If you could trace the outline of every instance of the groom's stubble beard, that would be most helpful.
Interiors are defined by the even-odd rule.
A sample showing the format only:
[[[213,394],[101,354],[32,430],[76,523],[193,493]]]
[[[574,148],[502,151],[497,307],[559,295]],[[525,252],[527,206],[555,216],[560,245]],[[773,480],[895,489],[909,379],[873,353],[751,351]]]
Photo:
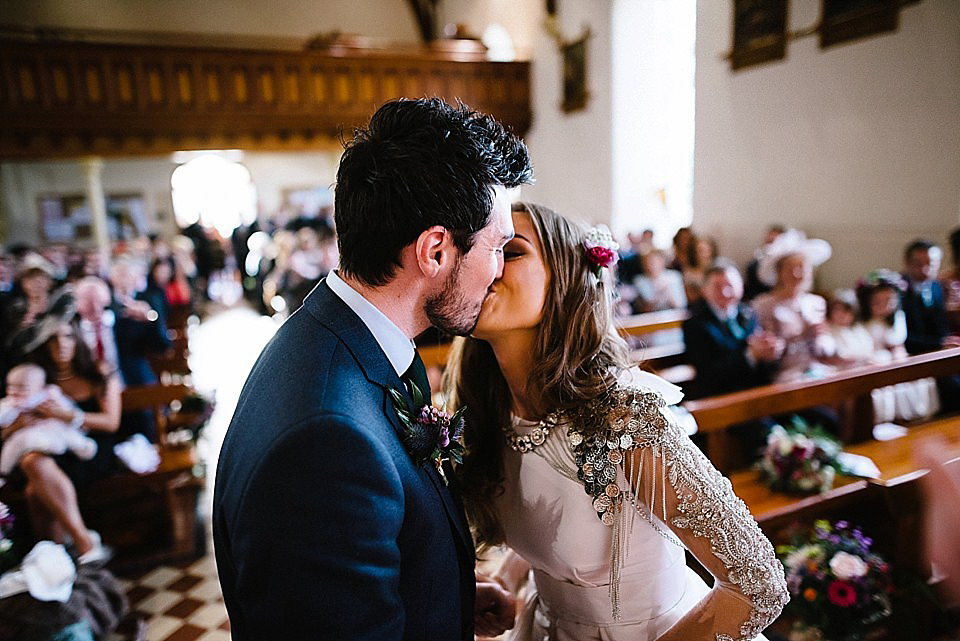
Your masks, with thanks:
[[[469,301],[464,298],[460,284],[462,273],[462,256],[458,256],[456,265],[442,287],[440,292],[426,301],[424,310],[432,325],[446,333],[457,336],[466,336],[471,334],[476,327],[487,292],[480,301]]]

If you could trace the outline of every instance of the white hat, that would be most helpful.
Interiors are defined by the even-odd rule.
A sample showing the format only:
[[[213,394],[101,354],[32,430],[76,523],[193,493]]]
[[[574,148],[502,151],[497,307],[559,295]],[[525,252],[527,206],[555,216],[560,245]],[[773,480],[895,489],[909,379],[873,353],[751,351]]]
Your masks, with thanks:
[[[804,232],[794,229],[789,229],[780,235],[772,242],[764,248],[763,253],[759,261],[757,274],[759,279],[765,284],[772,287],[777,283],[777,263],[784,257],[794,254],[800,254],[804,256],[811,267],[816,267],[827,261],[833,252],[831,246],[827,241],[820,239],[808,239]]]
[[[51,278],[55,278],[55,269],[52,263],[39,254],[31,252],[25,255],[18,265],[17,272],[18,277],[21,277],[27,273],[33,271],[41,271]]]

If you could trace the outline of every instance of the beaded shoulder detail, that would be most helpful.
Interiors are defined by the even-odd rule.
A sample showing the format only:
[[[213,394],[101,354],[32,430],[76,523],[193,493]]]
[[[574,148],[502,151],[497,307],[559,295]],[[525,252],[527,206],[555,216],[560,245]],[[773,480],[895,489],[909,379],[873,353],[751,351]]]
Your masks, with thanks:
[[[577,475],[603,524],[614,526],[615,548],[624,512],[639,513],[656,527],[658,522],[671,526],[674,531],[688,530],[694,536],[706,538],[713,553],[726,569],[731,583],[750,600],[752,607],[749,619],[741,623],[737,639],[753,639],[779,615],[788,598],[783,570],[771,544],[759,527],[742,500],[735,495],[730,484],[675,423],[662,396],[656,392],[641,388],[617,385],[601,398],[585,407],[573,417],[566,437],[577,467]],[[612,567],[611,596],[616,611],[618,572]],[[667,510],[667,486],[675,498],[675,508]],[[718,634],[717,641],[732,641],[734,637]],[[636,511],[623,509],[631,504]]]

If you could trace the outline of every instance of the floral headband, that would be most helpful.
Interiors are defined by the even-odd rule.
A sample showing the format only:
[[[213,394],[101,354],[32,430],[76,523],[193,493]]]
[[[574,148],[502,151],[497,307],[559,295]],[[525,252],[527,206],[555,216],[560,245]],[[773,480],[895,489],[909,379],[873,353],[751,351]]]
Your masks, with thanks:
[[[606,226],[601,224],[589,230],[583,243],[587,260],[594,275],[599,279],[603,268],[609,268],[618,262],[619,257],[617,251],[620,245],[614,240],[610,231]]]

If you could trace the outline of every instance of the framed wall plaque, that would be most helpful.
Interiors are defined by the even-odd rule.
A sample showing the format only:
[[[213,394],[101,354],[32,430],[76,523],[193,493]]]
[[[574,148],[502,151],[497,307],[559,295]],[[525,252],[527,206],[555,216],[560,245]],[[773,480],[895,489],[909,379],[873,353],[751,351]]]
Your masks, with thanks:
[[[587,89],[587,44],[590,34],[588,32],[578,40],[562,44],[563,74],[563,95],[561,107],[563,111],[567,113],[577,111],[585,108],[589,97]]]
[[[820,47],[824,48],[849,41],[881,33],[894,31],[898,28],[900,0],[823,0],[820,30]]]
[[[786,53],[787,27],[787,0],[734,0],[733,50],[731,57],[731,66],[735,70],[770,61],[783,59]]]

